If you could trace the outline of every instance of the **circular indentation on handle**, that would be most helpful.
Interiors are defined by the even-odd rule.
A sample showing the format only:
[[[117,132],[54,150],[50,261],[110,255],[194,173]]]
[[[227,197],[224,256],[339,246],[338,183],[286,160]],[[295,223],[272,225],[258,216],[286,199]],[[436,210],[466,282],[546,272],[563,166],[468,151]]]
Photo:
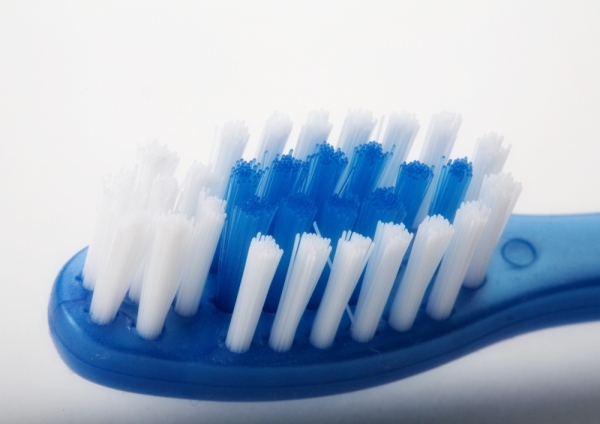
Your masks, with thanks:
[[[506,261],[512,265],[519,267],[525,267],[530,265],[536,260],[536,252],[531,243],[523,239],[514,238],[505,243],[502,249],[502,255]]]

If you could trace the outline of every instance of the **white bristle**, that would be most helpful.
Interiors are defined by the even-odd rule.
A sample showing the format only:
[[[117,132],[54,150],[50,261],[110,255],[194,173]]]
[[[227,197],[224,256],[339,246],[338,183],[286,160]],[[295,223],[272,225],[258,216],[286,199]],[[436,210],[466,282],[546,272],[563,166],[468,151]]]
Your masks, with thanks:
[[[184,258],[174,310],[179,314],[185,316],[192,316],[196,314],[217,246],[226,216],[225,211],[225,201],[214,197],[206,198],[206,191],[201,191],[199,198],[199,210],[193,228],[188,250]]]
[[[373,117],[372,112],[360,110],[349,110],[341,130],[337,145],[349,159],[352,157],[355,147],[368,142],[377,122]]]
[[[509,217],[513,210],[522,189],[522,185],[514,180],[511,174],[500,173],[498,174],[488,175],[484,176],[479,196],[479,200],[488,207],[490,208],[490,214],[482,235],[472,260],[465,277],[464,284],[467,287],[474,288],[478,287],[483,283],[485,276],[492,254],[505,227]]]
[[[213,164],[214,181],[211,183],[210,194],[223,199],[225,193],[231,169],[243,154],[249,139],[248,129],[244,122],[240,121],[233,121],[225,123],[220,132],[216,148],[216,152]]]
[[[182,215],[175,215],[169,214],[158,218],[156,225],[154,240],[142,288],[136,326],[138,334],[146,339],[154,339],[160,334],[167,314],[177,291],[183,259],[188,247],[193,224]]]
[[[391,327],[399,331],[405,331],[411,328],[416,316],[426,290],[455,231],[452,225],[440,215],[426,217],[419,227],[415,237],[415,240],[406,269],[390,310],[389,323]]]
[[[146,210],[152,215],[156,215],[173,211],[178,192],[178,183],[176,178],[172,176],[157,176],[152,183],[149,196]]]
[[[384,223],[380,221],[377,225],[374,241],[374,249],[368,262],[354,316],[354,321],[351,331],[352,337],[358,342],[369,342],[374,336],[405,254],[414,235],[407,231],[403,224]]]
[[[177,201],[176,210],[179,212],[184,214],[187,218],[193,218],[196,214],[200,193],[202,189],[208,189],[212,184],[213,175],[209,168],[205,165],[200,163],[194,163],[188,171],[181,187],[181,190]]]
[[[345,309],[373,249],[373,244],[370,238],[351,232],[344,232],[338,242],[330,275],[318,310],[315,317],[309,341],[317,348],[324,349],[330,347],[333,342]]]
[[[89,246],[83,270],[83,286],[89,290],[93,290],[100,270],[104,269],[118,223],[125,214],[131,211],[136,173],[132,171],[125,171],[115,176],[107,178],[104,184],[98,207],[98,214],[95,231],[91,242]]]
[[[496,174],[501,172],[507,159],[511,146],[502,147],[503,138],[495,133],[491,133],[478,138],[472,157],[473,170],[470,184],[465,197],[465,201],[475,200],[478,198],[484,175]]]
[[[432,117],[420,156],[419,161],[429,166],[435,166],[437,167],[442,157],[448,158],[455,143],[460,126],[462,122],[462,116],[447,112],[443,112],[432,116]]]
[[[427,302],[426,312],[434,319],[441,320],[448,318],[451,313],[466,273],[489,216],[490,209],[479,201],[464,202],[457,212],[453,223],[455,233],[447,249],[439,269]]]
[[[325,142],[328,138],[333,126],[328,120],[329,118],[329,112],[322,110],[313,110],[308,115],[307,122],[302,126],[294,152],[294,157],[300,160],[306,160],[308,155],[313,154],[316,145]]]
[[[382,143],[384,151],[393,151],[393,155],[378,184],[379,187],[392,187],[396,184],[396,180],[400,166],[406,159],[420,127],[415,115],[405,112],[400,113],[394,113],[390,115]]]
[[[256,237],[252,239],[246,261],[242,278],[225,343],[229,350],[236,353],[246,352],[249,348],[271,283],[283,253],[271,236],[264,236],[259,233]]]
[[[304,233],[301,237],[297,235],[281,297],[271,331],[269,345],[278,352],[285,352],[291,348],[297,327],[331,252],[330,239],[311,234]]]
[[[90,309],[91,319],[98,324],[108,324],[114,319],[141,262],[143,258],[144,246],[147,241],[147,234],[149,230],[150,219],[146,213],[133,213],[124,218],[117,227],[107,261],[109,265],[100,270],[92,298]]]
[[[260,139],[259,146],[256,152],[255,158],[262,164],[263,168],[269,167],[275,158],[283,153],[286,144],[292,129],[292,122],[288,116],[275,112],[265,122]]]
[[[156,141],[138,149],[137,179],[136,177],[134,200],[137,208],[146,209],[148,205],[151,190],[155,180],[158,177],[173,177],[179,162],[176,152],[172,152],[165,146],[161,146]]]

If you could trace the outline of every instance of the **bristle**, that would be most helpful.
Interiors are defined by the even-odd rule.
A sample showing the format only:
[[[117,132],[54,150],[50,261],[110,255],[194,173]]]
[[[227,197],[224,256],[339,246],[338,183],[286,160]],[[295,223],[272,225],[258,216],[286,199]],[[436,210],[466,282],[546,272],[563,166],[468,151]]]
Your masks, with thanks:
[[[105,268],[106,263],[115,231],[120,220],[132,207],[132,203],[136,173],[132,171],[124,171],[119,174],[109,178],[105,181],[99,202],[96,226],[92,240],[89,246],[83,270],[83,286],[89,290],[93,290],[100,271]]]
[[[467,190],[472,177],[472,165],[466,158],[448,161],[440,170],[438,179],[429,210],[429,216],[437,215],[441,215],[450,222],[453,222],[457,209],[464,199]]]
[[[462,116],[446,112],[433,116],[425,140],[421,153],[419,161],[433,168],[434,176],[432,183],[429,187],[413,223],[413,227],[417,227],[423,220],[427,216],[439,175],[438,171],[449,157],[457,137],[458,131],[462,122]]]
[[[354,226],[354,231],[364,236],[372,238],[374,237],[378,221],[398,224],[405,218],[406,214],[405,208],[401,201],[399,196],[394,193],[393,188],[378,188],[365,198],[361,204],[356,222]]]
[[[138,149],[137,178],[136,176],[134,199],[135,207],[144,210],[147,208],[152,185],[157,177],[173,177],[179,161],[176,153],[171,151],[165,146],[160,146],[156,141],[151,144],[142,147]]]
[[[247,199],[257,194],[257,191],[264,173],[260,165],[254,160],[248,162],[240,158],[236,163],[234,167],[232,168],[226,193],[224,198],[227,202],[227,213],[231,214],[233,207]]]
[[[484,176],[479,197],[480,201],[490,208],[490,215],[472,260],[465,277],[464,284],[466,287],[475,288],[480,286],[485,281],[485,274],[491,259],[492,254],[505,227],[509,217],[513,210],[522,189],[521,184],[515,181],[511,174],[500,173],[487,176],[489,175]]]
[[[338,140],[337,147],[342,150],[347,157],[351,157],[356,147],[369,141],[372,133],[377,121],[373,119],[373,115],[372,112],[359,110],[349,110],[343,124]]]
[[[351,329],[352,338],[360,342],[369,342],[374,336],[403,259],[414,235],[408,232],[403,224],[395,224],[378,222],[374,239],[374,250],[368,262],[354,316],[354,323]]]
[[[440,320],[448,318],[451,313],[469,265],[488,219],[490,211],[488,207],[478,201],[463,203],[457,212],[453,224],[455,232],[449,244],[439,269],[427,302],[427,314],[435,319]]]
[[[354,226],[358,213],[359,203],[353,198],[344,199],[334,194],[327,199],[322,208],[318,209],[316,217],[316,224],[321,236],[328,238],[334,241],[332,245],[332,249],[334,256],[336,251],[337,241],[342,235],[344,231],[350,231]],[[308,305],[309,309],[317,309],[325,290],[330,270],[326,269],[321,276],[315,289]]]
[[[371,239],[352,232],[344,232],[338,242],[332,268],[322,300],[314,320],[310,337],[310,342],[316,347],[323,349],[330,347],[333,342],[343,314],[351,295],[355,288],[373,249],[373,244]]]
[[[229,350],[236,353],[243,353],[249,349],[268,290],[283,253],[272,237],[258,234],[251,242],[245,265],[241,282],[225,343]]]
[[[154,178],[151,187],[146,210],[152,215],[164,214],[166,213],[173,212],[178,192],[178,183],[176,178],[172,176],[158,176]]]
[[[213,167],[214,179],[210,188],[210,194],[223,199],[228,184],[230,172],[237,161],[241,158],[243,154],[249,139],[248,129],[243,121],[232,121],[223,125],[221,130],[216,149],[216,156],[213,160]]]
[[[263,179],[263,183],[260,190],[261,192],[260,196],[272,203],[278,203],[281,198],[293,194],[296,186],[299,173],[302,165],[302,161],[296,159],[290,154],[276,158],[266,172],[266,175]]]
[[[504,138],[494,133],[491,133],[478,138],[472,157],[473,169],[473,177],[464,200],[468,201],[475,200],[478,198],[484,175],[488,175],[500,173],[503,168],[511,148],[511,146],[501,147]]]
[[[455,231],[452,225],[440,215],[428,217],[419,225],[406,269],[390,310],[389,323],[391,327],[399,331],[405,331],[411,328],[416,316],[426,290]]]
[[[394,190],[405,208],[406,214],[403,222],[408,229],[412,228],[417,214],[433,178],[433,172],[432,168],[418,161],[414,161],[407,164],[403,163],[400,167],[400,170]]]
[[[107,261],[110,265],[103,268],[100,272],[95,286],[90,308],[90,314],[93,321],[98,324],[107,324],[112,322],[143,259],[144,245],[148,240],[148,234],[150,222],[149,216],[145,213],[138,212],[129,215],[122,219],[116,230]]]
[[[292,129],[292,122],[288,116],[275,112],[267,119],[264,125],[255,157],[265,168],[270,167],[274,159],[282,154]]]
[[[390,152],[384,153],[381,144],[374,142],[369,142],[357,146],[353,152],[351,161],[339,181],[336,188],[336,193],[340,193],[341,196],[346,197],[355,196],[360,202],[376,188],[381,176],[385,169],[392,155]]]
[[[197,311],[220,235],[225,221],[225,201],[214,197],[206,197],[205,191],[202,191],[199,197],[198,213],[192,230],[190,243],[182,265],[179,287],[174,308],[177,313],[183,316],[194,316]]]
[[[300,194],[296,194],[291,196],[283,198],[279,204],[270,233],[275,239],[284,252],[269,291],[265,304],[265,310],[269,312],[275,312],[277,308],[285,280],[286,275],[289,264],[296,234],[300,234],[310,231],[317,209],[313,201],[308,196]]]
[[[326,142],[332,129],[333,125],[328,121],[329,117],[329,113],[323,110],[313,110],[308,115],[306,124],[302,126],[296,146],[294,150],[294,157],[303,161],[307,159],[308,155],[313,153],[316,145]]]
[[[396,181],[400,166],[406,159],[415,139],[420,127],[414,114],[404,113],[392,113],[389,118],[384,137],[382,143],[384,151],[394,153],[388,164],[379,182],[378,187],[393,187]]]
[[[194,163],[188,171],[182,185],[175,209],[178,212],[182,213],[190,219],[196,215],[200,193],[203,188],[207,190],[212,186],[213,175],[209,168],[205,165],[200,163]]]
[[[298,324],[316,284],[325,266],[331,250],[330,239],[311,234],[304,233],[301,237],[297,236],[281,298],[273,324],[268,344],[277,352],[286,352],[291,348]]]
[[[176,293],[183,259],[188,247],[192,226],[191,222],[181,215],[173,215],[169,214],[160,217],[157,221],[154,240],[147,271],[144,277],[136,325],[137,333],[145,339],[154,339],[162,332],[163,325]]]
[[[315,147],[315,153],[308,156],[306,164],[302,169],[302,173],[299,177],[303,182],[300,192],[309,196],[313,199],[319,208],[328,197],[332,195],[341,175],[348,163],[346,155],[339,149],[335,150],[332,146],[326,143],[322,143]]]
[[[243,260],[246,256],[252,239],[259,233],[267,233],[276,210],[275,206],[254,196],[235,206],[224,227],[222,239],[218,271],[218,284],[216,300],[216,305],[222,312],[232,313],[243,272]]]

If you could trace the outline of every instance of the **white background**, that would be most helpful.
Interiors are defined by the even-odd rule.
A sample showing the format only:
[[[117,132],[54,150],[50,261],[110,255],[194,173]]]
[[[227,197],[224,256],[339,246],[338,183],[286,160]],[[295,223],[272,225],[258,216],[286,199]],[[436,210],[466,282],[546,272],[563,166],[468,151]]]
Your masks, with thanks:
[[[76,252],[89,243],[94,226],[96,199],[102,176],[133,164],[137,145],[157,139],[179,153],[182,171],[195,159],[205,159],[215,127],[232,118],[246,119],[255,144],[265,118],[275,110],[289,114],[294,122],[293,142],[310,109],[327,108],[334,126],[331,141],[335,141],[348,107],[372,110],[376,117],[403,109],[417,114],[422,127],[411,157],[417,154],[431,115],[444,110],[461,113],[464,119],[453,157],[470,155],[477,137],[493,130],[514,146],[506,167],[524,186],[517,213],[570,213],[600,211],[599,123],[600,119],[600,3],[596,2],[379,2],[281,2],[251,4],[212,2],[14,2],[3,0],[0,6],[0,416],[1,422],[321,422],[596,422],[600,421],[600,323],[590,323],[537,332],[502,342],[437,369],[395,383],[355,393],[316,399],[268,403],[195,402],[125,393],[95,385],[72,373],[60,360],[50,340],[46,314],[51,285],[60,268]]]

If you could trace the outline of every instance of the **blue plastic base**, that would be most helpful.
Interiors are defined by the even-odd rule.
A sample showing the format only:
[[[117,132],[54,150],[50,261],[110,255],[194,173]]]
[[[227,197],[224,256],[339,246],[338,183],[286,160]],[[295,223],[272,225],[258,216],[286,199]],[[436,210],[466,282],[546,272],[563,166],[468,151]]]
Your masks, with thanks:
[[[81,274],[87,249],[80,251],[62,269],[55,283],[49,304],[49,320],[51,333],[60,355],[71,369],[89,380],[118,389],[156,395],[197,399],[252,401],[314,397],[362,389],[400,379],[440,365],[506,337],[544,327],[600,319],[600,214],[572,216],[512,216],[492,259],[485,284],[478,290],[462,289],[452,316],[444,322],[433,321],[421,310],[412,329],[403,333],[392,330],[383,318],[374,340],[361,345],[350,338],[347,316],[343,320],[333,346],[323,352],[310,345],[308,338],[315,311],[305,311],[292,348],[288,353],[277,353],[268,347],[267,341],[274,315],[263,312],[250,350],[244,354],[233,354],[223,346],[231,315],[220,313],[213,304],[216,278],[209,278],[198,316],[184,319],[170,310],[163,332],[156,340],[147,341],[139,337],[135,330],[136,305],[124,302],[113,324],[102,326],[91,323],[88,312],[92,294],[81,286]]]

